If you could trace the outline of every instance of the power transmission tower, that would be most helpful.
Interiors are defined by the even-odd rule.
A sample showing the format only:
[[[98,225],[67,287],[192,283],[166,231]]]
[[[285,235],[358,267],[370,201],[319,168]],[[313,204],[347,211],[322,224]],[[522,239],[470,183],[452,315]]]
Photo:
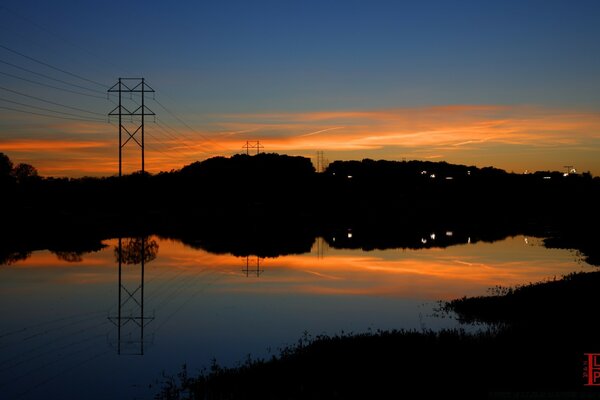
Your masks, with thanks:
[[[145,106],[145,93],[154,93],[155,91],[146,83],[144,78],[119,78],[117,83],[108,90],[109,93],[118,93],[118,105],[107,115],[112,116],[118,116],[119,122],[119,177],[122,176],[122,148],[132,139],[141,149],[141,171],[145,173],[144,134],[144,130],[145,116],[155,116],[154,112]],[[141,104],[132,111],[123,105],[123,93],[129,93],[130,100],[132,97],[133,93],[141,93]],[[130,116],[132,123],[134,117],[140,117],[139,124],[134,125],[129,130],[123,123],[123,116]],[[129,135],[123,143],[123,132]],[[138,132],[140,133],[140,141],[135,137]],[[136,105],[132,100],[130,104]]]
[[[317,151],[316,166],[316,171],[319,172],[319,173],[324,171],[325,167],[324,156],[324,152],[322,151]]]
[[[151,261],[156,255],[157,246],[155,242],[147,243],[145,238],[130,239],[123,244],[123,238],[118,238],[118,247],[114,249],[118,264],[118,313],[107,318],[117,327],[116,346],[117,355],[143,355],[147,341],[144,335],[144,328],[153,320],[155,316],[146,316],[144,312],[144,273],[145,263]],[[133,266],[124,271],[123,264]],[[135,266],[140,265],[138,274]]]
[[[250,153],[250,149],[256,149],[256,152],[257,156],[260,152],[260,149],[265,147],[260,144],[260,141],[250,142],[252,141],[247,141],[246,143],[242,148],[246,150],[246,154],[249,155]]]

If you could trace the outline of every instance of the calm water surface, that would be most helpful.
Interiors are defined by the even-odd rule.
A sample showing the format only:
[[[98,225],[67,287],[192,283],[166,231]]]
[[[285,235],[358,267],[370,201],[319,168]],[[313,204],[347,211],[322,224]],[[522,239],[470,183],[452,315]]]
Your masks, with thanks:
[[[489,287],[534,282],[576,271],[591,271],[592,267],[580,261],[573,251],[545,249],[539,239],[518,236],[497,242],[456,245],[451,247],[414,250],[395,249],[370,251],[334,249],[318,238],[310,253],[273,258],[241,257],[213,254],[186,246],[180,242],[153,237],[148,238],[144,245],[148,254],[143,271],[138,258],[122,249],[137,249],[130,239],[122,239],[121,285],[119,286],[118,239],[106,240],[104,250],[80,255],[39,251],[26,260],[0,267],[0,399],[74,398],[103,399],[152,398],[163,371],[172,375],[185,363],[192,372],[209,365],[213,358],[223,365],[235,365],[249,354],[260,357],[276,354],[281,347],[296,342],[306,332],[312,335],[399,328],[439,328],[457,326],[455,320],[431,317],[431,311],[436,301],[465,296],[486,294]]]

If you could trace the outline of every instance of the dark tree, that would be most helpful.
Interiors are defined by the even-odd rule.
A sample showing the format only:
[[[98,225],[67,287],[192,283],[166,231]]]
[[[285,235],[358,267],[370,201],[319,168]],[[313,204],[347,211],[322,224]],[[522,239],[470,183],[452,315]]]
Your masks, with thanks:
[[[17,182],[22,183],[34,179],[38,178],[38,173],[36,168],[29,164],[23,163],[19,163],[12,170],[11,174],[16,178]]]
[[[9,157],[5,155],[6,154],[0,152],[0,176],[6,176],[10,174],[13,169],[13,164]]]

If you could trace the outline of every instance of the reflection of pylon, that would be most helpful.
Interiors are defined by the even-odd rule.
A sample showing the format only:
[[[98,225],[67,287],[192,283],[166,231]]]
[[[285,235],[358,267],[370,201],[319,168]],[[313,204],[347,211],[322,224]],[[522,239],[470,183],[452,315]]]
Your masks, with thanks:
[[[323,237],[317,237],[314,247],[316,247],[317,258],[322,259],[324,258],[324,254],[329,247],[327,243],[324,239]]]
[[[249,277],[250,273],[255,274],[258,278],[263,271],[264,273],[264,269],[260,269],[260,257],[256,256],[256,261],[252,263],[250,261],[251,256],[246,256],[246,264],[244,269],[242,269],[242,272],[245,272],[247,277]]]
[[[116,346],[117,354],[143,355],[147,338],[144,337],[144,328],[153,320],[155,316],[145,316],[144,311],[144,273],[145,263],[155,258],[157,247],[156,242],[146,243],[146,238],[131,239],[124,244],[122,238],[118,238],[118,246],[115,250],[118,263],[118,312],[116,316],[107,317],[117,328]],[[123,264],[134,266],[140,264],[139,278],[129,279],[132,274],[132,270],[123,271]],[[128,275],[124,280],[124,275]]]

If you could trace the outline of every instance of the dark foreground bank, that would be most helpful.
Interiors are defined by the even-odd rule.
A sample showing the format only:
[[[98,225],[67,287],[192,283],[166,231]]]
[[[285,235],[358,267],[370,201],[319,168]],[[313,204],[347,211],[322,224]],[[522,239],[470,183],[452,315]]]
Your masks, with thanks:
[[[501,289],[493,296],[459,299],[441,305],[440,312],[456,312],[462,321],[490,323],[475,333],[468,333],[464,330],[422,331],[380,331],[372,333],[303,338],[296,344],[281,351],[280,355],[267,360],[248,360],[237,368],[222,368],[215,364],[199,376],[189,376],[185,370],[178,376],[166,381],[157,399],[219,399],[408,398],[509,398],[600,398],[598,387],[586,386],[588,380],[584,376],[585,353],[598,352],[600,348],[600,336],[597,331],[595,299],[600,282],[600,272],[572,274],[562,279],[510,289]]]
[[[570,275],[562,279],[515,288],[498,290],[496,295],[455,300],[441,305],[441,312],[455,311],[462,321],[490,323],[476,333],[468,333],[463,330],[423,331],[381,331],[367,334],[328,336],[301,339],[298,343],[281,351],[280,355],[267,360],[249,360],[236,368],[223,368],[215,364],[199,376],[190,378],[184,370],[177,378],[168,379],[157,399],[233,399],[430,398],[586,398],[600,398],[600,389],[585,385],[589,381],[584,376],[585,353],[600,351],[600,337],[597,333],[596,293],[600,283],[600,271]]]

